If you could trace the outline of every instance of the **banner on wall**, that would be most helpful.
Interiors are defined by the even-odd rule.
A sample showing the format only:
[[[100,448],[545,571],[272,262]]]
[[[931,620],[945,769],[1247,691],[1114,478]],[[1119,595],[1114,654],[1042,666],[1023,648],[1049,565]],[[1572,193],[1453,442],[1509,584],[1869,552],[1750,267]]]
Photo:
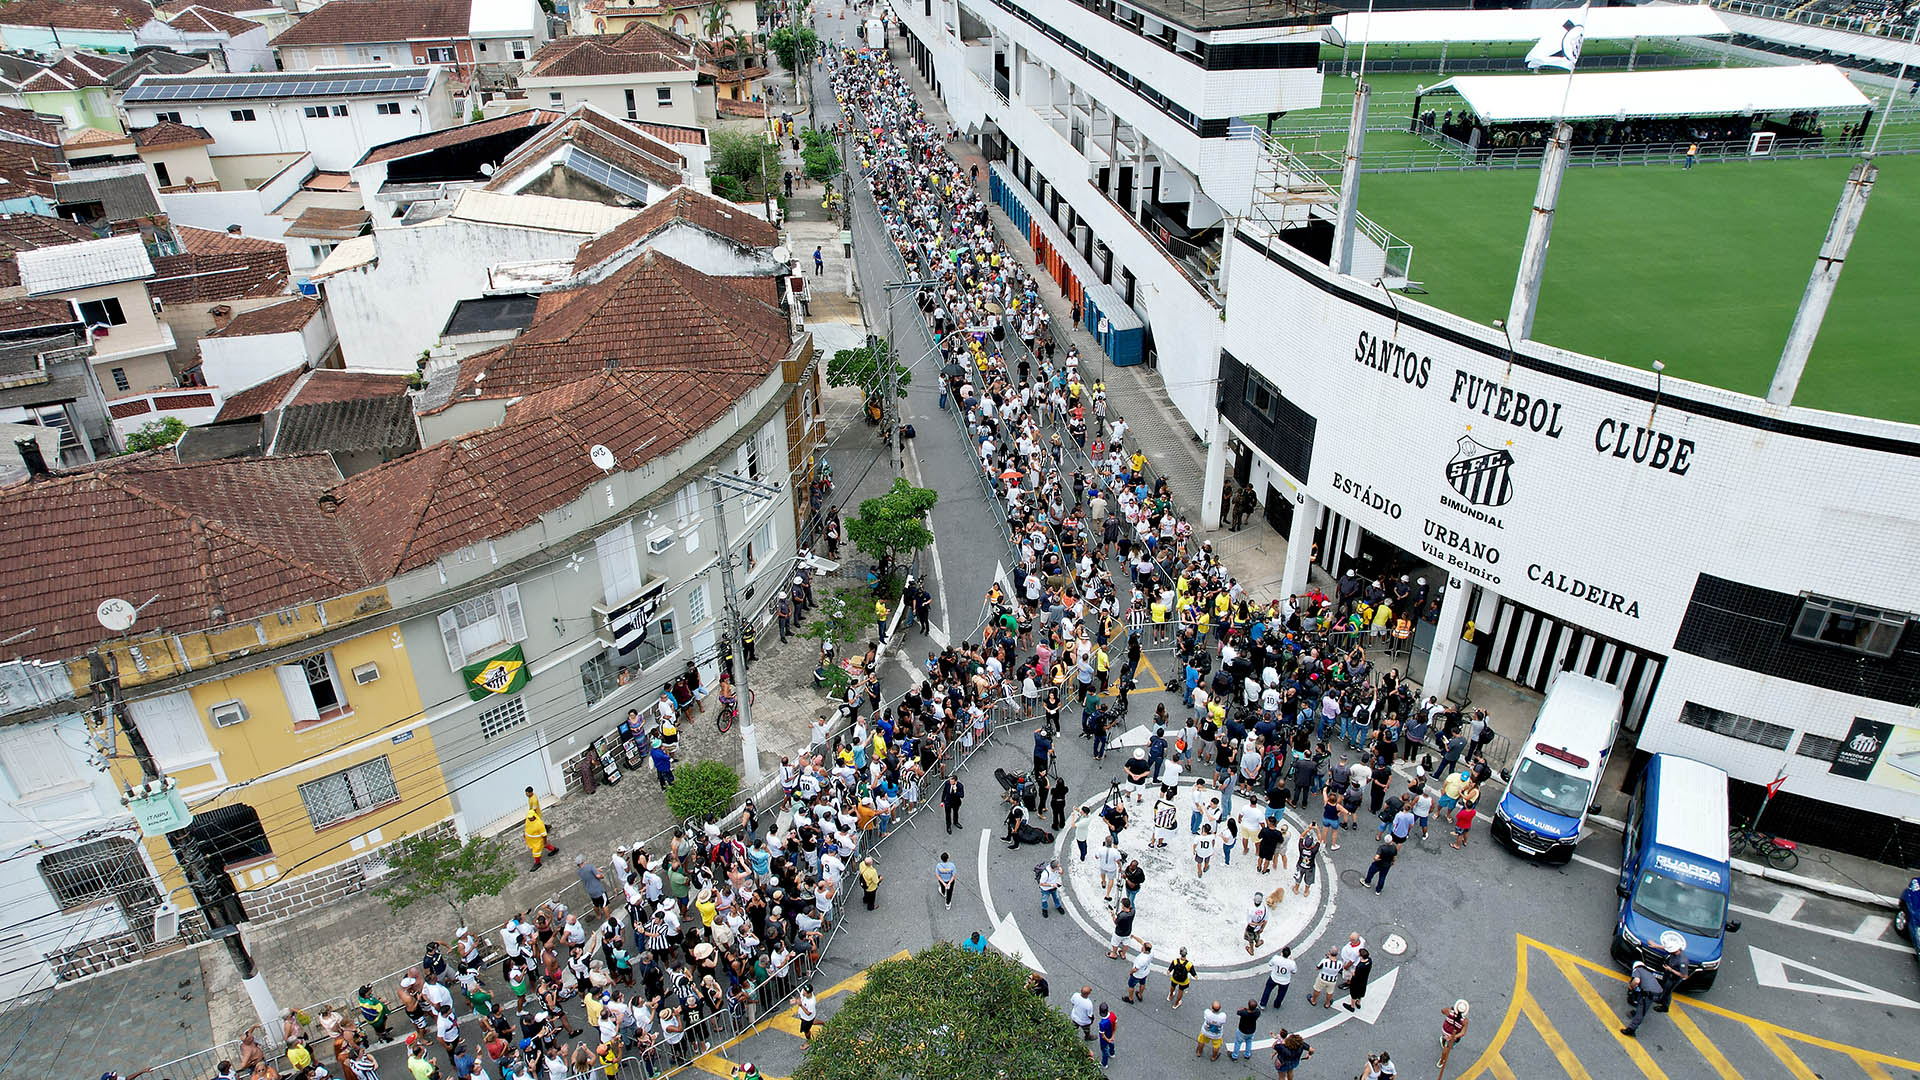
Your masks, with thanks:
[[[1920,729],[1856,717],[1829,769],[1832,774],[1901,790],[1920,792]]]
[[[530,677],[524,659],[522,646],[517,645],[481,662],[465,666],[462,670],[470,698],[479,701],[495,695],[510,695],[524,688]]]

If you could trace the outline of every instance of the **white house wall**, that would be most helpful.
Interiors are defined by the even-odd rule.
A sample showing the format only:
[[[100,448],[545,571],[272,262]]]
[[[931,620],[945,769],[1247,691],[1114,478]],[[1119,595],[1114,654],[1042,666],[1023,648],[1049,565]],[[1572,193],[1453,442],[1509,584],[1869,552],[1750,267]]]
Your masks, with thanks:
[[[380,230],[374,238],[379,253],[373,264],[327,276],[321,283],[347,366],[358,369],[414,373],[420,354],[435,345],[457,301],[482,295],[492,287],[488,268],[502,263],[571,258],[586,237],[576,234],[492,225],[448,218],[415,226]]]
[[[127,108],[130,126],[141,127],[155,124],[157,112],[178,112],[184,124],[205,128],[215,141],[209,152],[215,156],[310,152],[318,169],[347,171],[370,147],[447,126],[451,117],[451,103],[443,80],[436,80],[432,95],[379,98],[309,98],[250,101],[237,99],[215,103],[162,103],[159,109],[145,103]],[[346,117],[309,118],[304,115],[304,107],[343,105],[349,110]],[[395,101],[401,106],[397,115],[379,115],[377,105]],[[234,111],[252,109],[256,120],[233,120]]]

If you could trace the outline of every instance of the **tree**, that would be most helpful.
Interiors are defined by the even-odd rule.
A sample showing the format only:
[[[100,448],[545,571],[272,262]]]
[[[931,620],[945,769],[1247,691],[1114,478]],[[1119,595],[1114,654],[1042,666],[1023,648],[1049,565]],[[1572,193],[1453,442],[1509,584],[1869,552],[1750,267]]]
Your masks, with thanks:
[[[183,436],[188,427],[179,418],[170,416],[144,424],[126,437],[126,453],[137,453],[171,446]]]
[[[867,981],[815,1034],[794,1080],[869,1080],[911,1077],[915,1080],[1025,1080],[1036,1077],[1063,1080],[1098,1080],[1103,1074],[1073,1025],[1064,1014],[1026,989],[1027,969],[1000,954],[975,954],[943,941],[909,958],[882,962],[869,970]]]
[[[887,361],[887,341],[883,338],[873,337],[867,346],[839,350],[829,359],[826,371],[828,386],[857,386],[863,390],[870,417],[878,411],[884,396],[884,369],[881,364]],[[911,380],[911,370],[896,362],[892,362],[898,397],[907,397],[906,387]]]
[[[891,488],[883,495],[865,500],[860,505],[858,514],[846,522],[847,534],[858,550],[879,560],[884,577],[896,558],[913,554],[932,542],[933,536],[925,520],[938,499],[937,491],[912,486],[903,478],[896,478]]]
[[[856,620],[853,615],[863,615],[871,609],[855,586],[837,590],[819,605],[820,614],[801,631],[801,635],[833,646],[836,660],[845,654],[842,647],[857,639],[868,622],[864,619]],[[821,688],[834,697],[843,697],[849,681],[848,673],[836,664],[827,666],[820,680]]]
[[[802,161],[806,175],[817,181],[826,182],[840,171],[841,161],[831,133],[812,128],[802,129],[801,136],[803,142]]]
[[[802,56],[811,57],[819,53],[819,37],[813,30],[803,27],[796,33],[791,26],[783,26],[768,35],[767,44],[769,49],[790,72],[798,69]]]
[[[735,27],[727,0],[712,0],[701,12],[702,27],[704,38],[713,43],[726,36]]]
[[[698,818],[703,819],[709,814],[718,814],[727,809],[740,786],[738,774],[724,762],[708,760],[697,763],[676,773],[674,782],[666,789],[666,801],[669,810],[676,819]]]
[[[710,133],[711,151],[709,171],[713,179],[716,192],[730,198],[736,195],[758,197],[781,175],[777,147],[762,134],[716,129]]]
[[[463,842],[450,832],[434,831],[403,839],[388,851],[391,880],[376,891],[395,913],[423,900],[436,899],[446,903],[464,925],[468,923],[463,905],[472,899],[496,895],[513,880],[517,872],[508,855],[494,839],[472,836]]]

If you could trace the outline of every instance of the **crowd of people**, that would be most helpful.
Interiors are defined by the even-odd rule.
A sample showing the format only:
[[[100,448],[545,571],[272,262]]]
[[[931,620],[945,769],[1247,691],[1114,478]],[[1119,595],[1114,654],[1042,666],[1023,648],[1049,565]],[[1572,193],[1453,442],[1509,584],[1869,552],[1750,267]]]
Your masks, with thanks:
[[[846,52],[831,61],[835,94],[850,114],[853,156],[903,262],[929,282],[920,306],[942,354],[942,404],[954,402],[1014,552],[1011,579],[988,592],[991,614],[978,645],[928,654],[928,677],[974,709],[996,699],[1035,719],[1032,773],[999,773],[1008,805],[1004,841],[1052,844],[1055,830],[1071,827],[1080,858],[1097,857],[1111,912],[1110,958],[1129,964],[1127,1004],[1144,1004],[1154,947],[1132,934],[1146,874],[1121,848],[1166,845],[1175,829],[1167,771],[1170,764],[1215,794],[1191,815],[1195,874],[1237,845],[1267,873],[1294,855],[1294,889],[1301,892],[1364,813],[1378,820],[1368,883],[1383,890],[1392,861],[1417,828],[1425,839],[1436,816],[1459,847],[1471,826],[1480,785],[1492,774],[1482,751],[1493,735],[1483,710],[1465,714],[1415,690],[1391,668],[1378,669],[1365,648],[1399,619],[1431,618],[1440,601],[1422,581],[1343,578],[1335,591],[1255,602],[1174,506],[1167,480],[1153,477],[1098,380],[1085,377],[1075,348],[1057,343],[1033,277],[998,244],[975,166],[965,168],[946,148],[954,133],[929,122],[897,68],[873,55]],[[1057,770],[1065,714],[1076,713],[1093,758],[1103,759],[1147,648],[1171,648],[1180,666],[1181,715],[1157,708],[1146,744],[1126,759],[1113,797],[1074,810]],[[1309,1004],[1360,1006],[1373,960],[1357,934],[1321,964]],[[1247,1057],[1267,1003],[1258,999],[1228,1017],[1218,1001],[1203,1011],[1197,1052],[1219,1054],[1229,1023],[1236,1027],[1229,1058]],[[1115,1052],[1118,1015],[1087,988],[1073,997],[1068,1010],[1105,1066]],[[1284,1077],[1313,1051],[1297,1033],[1274,1032],[1274,1063]],[[1043,914],[1060,909],[1061,867],[1055,860],[1034,868]],[[1250,951],[1262,941],[1267,909],[1287,894],[1286,885],[1255,898],[1244,930]],[[1277,1010],[1295,971],[1289,949],[1274,954],[1267,993]],[[1169,965],[1169,1005],[1178,1008],[1195,970],[1182,948]],[[1291,806],[1319,825],[1289,839],[1283,812]],[[1369,1060],[1371,1075],[1392,1075],[1384,1051]],[[1415,763],[1398,794],[1395,762]],[[1156,790],[1152,814],[1141,805]]]

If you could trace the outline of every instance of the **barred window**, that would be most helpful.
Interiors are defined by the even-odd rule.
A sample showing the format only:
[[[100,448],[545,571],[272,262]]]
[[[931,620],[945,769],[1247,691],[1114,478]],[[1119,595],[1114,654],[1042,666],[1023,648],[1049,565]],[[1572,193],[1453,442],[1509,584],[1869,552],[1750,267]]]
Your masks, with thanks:
[[[398,800],[398,795],[387,757],[383,756],[316,780],[299,785],[299,791],[316,830]]]
[[[79,845],[46,855],[39,863],[40,873],[62,908],[69,908],[97,900],[128,887],[148,883],[148,872],[134,841],[123,838],[110,838]]]
[[[1700,705],[1693,702],[1686,702],[1679,718],[1680,723],[1729,737],[1781,750],[1786,748],[1793,734],[1791,728]]]
[[[483,739],[490,739],[521,726],[527,722],[528,716],[523,701],[517,696],[497,706],[480,712],[478,717],[480,730]]]
[[[1840,749],[1844,744],[1844,740],[1826,737],[1810,733],[1803,733],[1796,749],[1798,755],[1830,763],[1835,760]]]

